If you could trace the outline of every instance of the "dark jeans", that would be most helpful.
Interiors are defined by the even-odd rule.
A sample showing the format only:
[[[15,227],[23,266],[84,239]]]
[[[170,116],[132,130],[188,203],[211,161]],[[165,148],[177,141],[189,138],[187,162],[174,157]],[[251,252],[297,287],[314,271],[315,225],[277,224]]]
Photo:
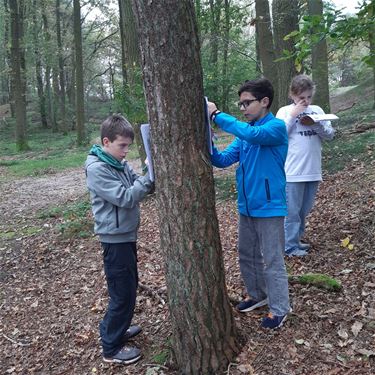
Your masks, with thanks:
[[[113,356],[120,350],[123,345],[123,338],[130,325],[133,316],[136,298],[136,291],[138,283],[136,242],[122,243],[103,243],[102,241],[104,269],[108,286],[109,302],[106,314],[101,322],[99,327],[104,356],[109,357]]]

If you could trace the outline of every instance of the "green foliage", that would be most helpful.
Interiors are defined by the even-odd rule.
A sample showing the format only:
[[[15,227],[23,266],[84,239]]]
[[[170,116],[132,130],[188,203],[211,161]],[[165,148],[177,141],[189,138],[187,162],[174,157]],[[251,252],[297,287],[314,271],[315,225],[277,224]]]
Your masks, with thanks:
[[[353,16],[344,15],[341,10],[337,10],[329,4],[325,4],[325,8],[323,16],[315,15],[303,15],[299,31],[294,31],[286,36],[285,40],[294,39],[295,52],[288,51],[284,51],[282,59],[294,58],[296,66],[301,71],[303,63],[305,70],[307,67],[306,62],[307,58],[311,55],[312,47],[325,38],[333,50],[342,50],[346,48],[352,47],[362,42],[369,43],[370,33],[370,27],[374,27],[374,4],[370,1],[364,0],[357,14]],[[375,65],[375,57],[370,53],[364,53],[360,60],[370,65]]]
[[[124,115],[132,124],[136,124],[147,123],[147,116],[145,99],[143,89],[141,69],[136,66],[131,67],[127,67],[127,72],[128,76],[132,77],[132,82],[128,81],[125,85],[125,87],[121,84],[116,84],[116,95],[115,99],[117,104],[121,111]]]

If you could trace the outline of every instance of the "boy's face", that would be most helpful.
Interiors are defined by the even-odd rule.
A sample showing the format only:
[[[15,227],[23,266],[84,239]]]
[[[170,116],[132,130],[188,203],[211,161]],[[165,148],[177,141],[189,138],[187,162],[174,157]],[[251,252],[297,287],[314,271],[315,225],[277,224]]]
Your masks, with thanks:
[[[302,92],[297,95],[291,95],[292,101],[293,99],[294,104],[299,104],[306,107],[310,105],[311,105],[312,101],[313,94],[313,90],[307,90]]]
[[[265,116],[268,112],[267,108],[269,101],[268,96],[258,101],[250,92],[242,92],[240,96],[239,107],[242,113],[249,122],[258,120]]]
[[[129,147],[133,142],[131,138],[121,136],[117,136],[115,140],[112,142],[106,137],[103,138],[103,150],[114,157],[116,159],[121,162],[126,156],[129,151]]]

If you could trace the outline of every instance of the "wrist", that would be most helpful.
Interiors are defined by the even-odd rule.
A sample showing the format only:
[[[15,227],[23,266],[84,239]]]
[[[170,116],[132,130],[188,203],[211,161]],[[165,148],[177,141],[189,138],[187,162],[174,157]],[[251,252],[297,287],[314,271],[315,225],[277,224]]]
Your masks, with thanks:
[[[217,109],[213,111],[210,116],[210,120],[213,121],[214,121],[216,116],[220,113],[222,112]]]

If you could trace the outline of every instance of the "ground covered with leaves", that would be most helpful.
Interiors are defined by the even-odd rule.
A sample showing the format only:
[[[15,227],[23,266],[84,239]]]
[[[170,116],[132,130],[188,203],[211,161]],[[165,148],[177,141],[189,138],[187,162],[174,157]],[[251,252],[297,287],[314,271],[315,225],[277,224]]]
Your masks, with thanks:
[[[1,374],[72,374],[76,375],[97,374],[145,374],[149,375],[176,374],[170,348],[170,325],[162,258],[159,245],[155,199],[151,198],[142,204],[143,216],[139,239],[139,260],[140,284],[134,321],[142,326],[143,332],[134,341],[143,351],[143,359],[136,364],[126,367],[102,363],[98,334],[98,324],[106,308],[107,296],[98,240],[90,234],[91,217],[82,201],[85,196],[84,173],[79,169],[48,176],[11,181],[1,183],[0,257],[1,265],[0,276],[1,288],[0,315]],[[228,366],[226,374],[289,375],[305,374],[350,375],[375,373],[375,217],[375,165],[365,166],[354,162],[342,172],[326,177],[320,188],[316,206],[309,219],[306,238],[312,245],[309,255],[304,258],[286,259],[290,280],[290,289],[293,311],[283,328],[275,333],[260,329],[260,319],[266,311],[243,314],[234,312],[237,325],[245,342],[236,360]],[[243,287],[238,267],[236,250],[237,232],[237,217],[236,202],[232,199],[218,201],[217,206],[229,297],[233,303],[243,297]],[[310,273],[322,274],[335,279],[340,285],[333,287],[319,279],[302,279],[298,276]]]

